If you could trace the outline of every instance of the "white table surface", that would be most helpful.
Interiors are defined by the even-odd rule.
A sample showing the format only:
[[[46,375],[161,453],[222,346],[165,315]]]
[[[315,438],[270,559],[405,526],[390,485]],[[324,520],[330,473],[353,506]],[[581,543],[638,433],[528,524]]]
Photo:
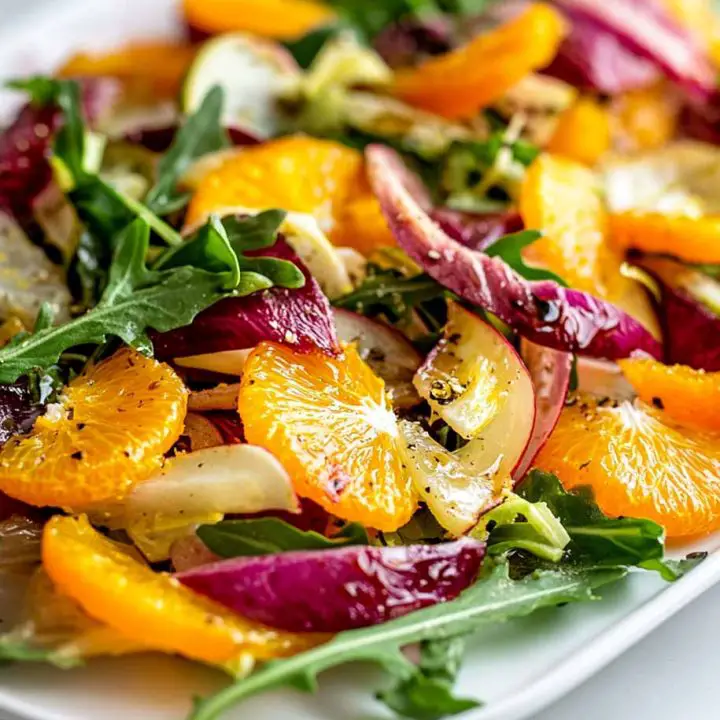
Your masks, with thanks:
[[[708,592],[608,667],[563,699],[535,717],[536,720],[650,720],[717,720],[720,716],[720,585]],[[41,3],[53,0],[0,0],[0,27]],[[17,719],[0,711],[0,720],[13,720]]]

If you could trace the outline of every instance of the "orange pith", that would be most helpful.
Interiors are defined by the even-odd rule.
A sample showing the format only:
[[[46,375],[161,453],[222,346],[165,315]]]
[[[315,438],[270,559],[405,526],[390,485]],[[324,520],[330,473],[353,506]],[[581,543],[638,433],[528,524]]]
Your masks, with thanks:
[[[289,39],[303,35],[319,25],[330,22],[335,16],[332,10],[323,3],[310,0],[184,0],[183,6],[186,19],[191,26],[212,34],[236,31],[244,31],[279,39]]]
[[[631,248],[650,253],[667,254],[692,263],[720,263],[720,215],[707,215],[700,217],[666,214],[654,212],[629,211],[611,215],[610,220],[611,235],[614,245],[623,250]]]
[[[234,614],[186,588],[168,574],[154,572],[92,528],[85,517],[76,518],[55,516],[46,526],[43,538],[42,557],[46,571],[59,590],[75,600],[88,615],[148,648],[183,655],[191,659],[212,663],[228,663],[245,654],[264,659],[283,656],[305,648],[318,640],[318,636],[303,636],[270,629]]]
[[[720,433],[720,372],[707,372],[680,365],[667,366],[653,359],[629,359],[620,361],[620,366],[625,376],[643,401],[663,410],[665,414],[681,424],[707,431]]]
[[[635,281],[623,276],[620,271],[623,259],[620,253],[610,246],[608,239],[607,213],[600,195],[596,175],[578,162],[548,154],[541,154],[529,168],[521,185],[520,210],[526,227],[542,231],[544,235],[525,250],[527,260],[548,268],[564,279],[570,286],[617,304],[641,322],[658,338],[660,333],[656,317],[644,290]]]
[[[96,54],[80,53],[72,56],[58,73],[63,77],[94,76],[111,76],[128,83],[145,82],[161,95],[170,96],[178,91],[183,78],[197,51],[192,46],[178,42],[156,42],[132,43],[110,53]]]
[[[280,345],[262,343],[251,354],[245,366],[238,403],[248,442],[264,447],[275,455],[288,471],[298,493],[313,500],[336,516],[381,530],[392,531],[408,522],[418,503],[408,473],[403,471],[397,423],[385,397],[384,384],[361,359],[353,346],[348,346],[343,356],[335,359],[319,353],[301,354]]]
[[[232,157],[202,179],[190,203],[186,223],[191,226],[203,221],[212,213],[226,213],[236,208],[262,209],[277,208],[314,215],[322,229],[336,245],[348,245],[364,250],[395,243],[366,178],[363,156],[357,151],[335,142],[303,136],[290,136],[248,149]]]
[[[451,119],[472,117],[481,108],[499,99],[514,85],[530,73],[549,64],[554,57],[566,31],[566,23],[559,13],[544,3],[533,3],[519,16],[487,34],[481,35],[462,48],[426,61],[416,68],[397,72],[394,93],[408,103]]]
[[[135,484],[144,480],[161,464],[162,458],[182,432],[187,403],[187,392],[182,382],[170,367],[124,348],[105,361],[91,367],[68,385],[59,404],[48,407],[46,413],[37,420],[29,434],[10,439],[0,451],[0,490],[15,498],[38,506],[84,507],[92,504],[121,499]]]
[[[606,108],[593,98],[587,97],[582,97],[561,114],[553,135],[548,144],[548,151],[590,166],[594,165],[610,149],[611,135],[610,116]]]
[[[675,423],[660,412],[643,405],[626,402],[617,405],[582,397],[571,406],[565,408],[553,433],[534,463],[538,468],[555,473],[567,489],[587,485],[592,487],[599,506],[607,515],[648,518],[664,526],[668,536],[679,537],[706,533],[720,528],[720,435],[691,430]]]

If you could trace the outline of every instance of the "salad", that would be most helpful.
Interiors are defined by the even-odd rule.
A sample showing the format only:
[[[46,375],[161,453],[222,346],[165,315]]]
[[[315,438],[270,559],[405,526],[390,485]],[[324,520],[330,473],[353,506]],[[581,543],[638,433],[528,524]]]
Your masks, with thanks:
[[[74,54],[54,75],[18,78],[10,84],[24,104],[0,137],[0,564],[3,585],[20,587],[15,623],[0,635],[0,659],[70,668],[105,655],[162,652],[218,668],[229,677],[225,688],[194,703],[189,719],[214,720],[249,696],[285,685],[312,691],[324,670],[353,661],[375,662],[387,677],[376,698],[399,716],[424,720],[455,715],[480,704],[452,691],[466,642],[476,629],[548,607],[596,599],[599,588],[638,572],[654,572],[673,583],[703,558],[666,559],[664,545],[720,530],[720,24],[705,0],[557,0],[553,2],[296,0],[184,0],[184,38],[134,43],[102,54]]]

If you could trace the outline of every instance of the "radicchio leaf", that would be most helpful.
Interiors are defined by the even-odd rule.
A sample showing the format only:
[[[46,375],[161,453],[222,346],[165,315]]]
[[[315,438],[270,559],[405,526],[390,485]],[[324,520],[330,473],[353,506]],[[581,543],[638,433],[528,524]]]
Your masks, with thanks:
[[[249,619],[290,631],[337,632],[382,623],[427,606],[454,599],[475,580],[485,553],[485,543],[464,539],[450,543],[394,547],[351,546],[329,550],[288,552],[266,556],[237,558],[203,566],[178,575],[179,580],[188,587],[228,607]]]
[[[693,295],[692,279],[697,273],[674,261],[664,259],[647,258],[634,261],[652,275],[661,289],[661,299],[659,305],[659,314],[665,338],[665,361],[669,364],[680,364],[711,372],[720,371],[720,316]]]
[[[543,72],[583,90],[600,92],[613,95],[650,85],[659,78],[659,72],[653,63],[631,51],[616,34],[605,29],[592,19],[584,16],[571,17],[571,31],[562,44],[554,60]]]
[[[436,222],[445,233],[455,240],[474,250],[483,251],[504,235],[520,232],[524,229],[524,223],[519,213],[515,212],[493,213],[472,213],[444,208],[438,208],[429,212],[429,216]]]
[[[62,113],[54,104],[39,106],[27,103],[22,109],[14,121],[0,136],[0,209],[14,216],[23,227],[32,219],[33,202],[52,180],[52,173],[48,160],[52,145],[53,136],[62,121]],[[117,97],[118,85],[110,79],[83,80],[82,87],[83,110],[89,122],[95,121],[111,107]]]
[[[303,352],[318,348],[332,355],[339,350],[330,305],[316,281],[283,238],[279,237],[272,247],[248,254],[291,261],[302,270],[306,280],[304,287],[298,289],[274,288],[240,298],[226,298],[199,314],[191,325],[154,337],[155,355],[161,359],[190,356],[200,353],[209,353],[250,348],[265,340],[290,345]]]
[[[463,299],[491,312],[531,341],[544,346],[594,357],[619,359],[641,351],[659,357],[661,350],[660,345],[643,326],[616,306],[577,290],[564,288],[551,281],[529,282],[517,274],[501,260],[467,248],[445,234],[419,206],[404,186],[409,172],[398,155],[392,149],[372,144],[366,151],[370,181],[390,227],[400,245],[430,276]]]
[[[696,97],[707,97],[714,92],[716,84],[715,79],[716,73],[704,49],[691,34],[674,21],[660,0],[614,0],[610,2],[599,2],[595,0],[555,0],[556,4],[567,14],[572,22],[590,22],[617,38],[618,44],[608,48],[605,54],[604,62],[608,63],[621,46],[628,51],[648,60]]]

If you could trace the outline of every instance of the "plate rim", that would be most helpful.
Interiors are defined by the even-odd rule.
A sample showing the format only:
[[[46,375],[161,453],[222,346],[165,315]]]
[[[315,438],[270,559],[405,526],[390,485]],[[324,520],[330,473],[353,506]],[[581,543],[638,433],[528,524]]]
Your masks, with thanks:
[[[720,547],[684,577],[660,590],[656,595],[626,615],[612,627],[600,632],[583,648],[569,654],[552,669],[531,682],[513,696],[456,716],[460,720],[521,720],[546,708],[586,681],[686,606],[720,581]],[[8,57],[32,38],[37,38],[61,14],[66,20],[83,15],[91,8],[98,10],[97,0],[67,0],[62,6],[43,0],[37,7],[26,12],[0,31],[0,56]],[[0,688],[0,709],[30,720],[68,720],[68,715],[32,706],[32,702],[15,696],[11,692]],[[152,0],[153,12],[165,12],[177,6],[177,0]],[[108,5],[124,6],[127,11],[132,4],[129,0],[104,0]],[[10,103],[3,93],[0,97],[0,110]],[[140,8],[148,9],[147,0],[135,0]],[[0,64],[0,75],[6,75]]]

